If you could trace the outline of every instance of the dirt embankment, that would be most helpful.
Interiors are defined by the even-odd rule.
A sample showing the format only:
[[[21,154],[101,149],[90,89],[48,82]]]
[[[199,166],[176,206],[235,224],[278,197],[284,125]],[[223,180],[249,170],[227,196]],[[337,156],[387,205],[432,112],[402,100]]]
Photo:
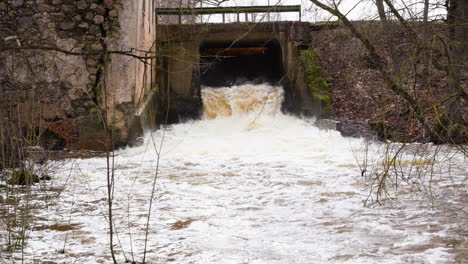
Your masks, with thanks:
[[[426,142],[430,140],[428,135],[405,100],[387,88],[378,69],[374,65],[366,50],[359,40],[353,37],[345,27],[339,27],[334,29],[324,30],[317,34],[314,40],[314,48],[326,73],[334,79],[331,87],[333,103],[333,118],[365,128],[370,128],[376,131],[380,138],[398,141],[413,142]],[[414,26],[421,37],[425,37],[433,50],[425,51],[397,24],[384,25],[376,22],[357,23],[358,28],[365,34],[376,47],[380,55],[385,58],[395,78],[417,101],[421,108],[426,110],[427,118],[432,126],[435,126],[442,109],[435,111],[435,107],[443,107],[443,102],[447,94],[447,74],[443,71],[437,69],[430,63],[435,49],[443,49],[443,43],[430,40],[436,35],[445,36],[446,27],[442,24],[425,27],[419,26]],[[468,117],[468,103],[462,101],[461,106],[465,121]],[[465,71],[462,75],[461,85],[466,89],[468,82],[468,75]],[[466,123],[463,128],[466,136]]]

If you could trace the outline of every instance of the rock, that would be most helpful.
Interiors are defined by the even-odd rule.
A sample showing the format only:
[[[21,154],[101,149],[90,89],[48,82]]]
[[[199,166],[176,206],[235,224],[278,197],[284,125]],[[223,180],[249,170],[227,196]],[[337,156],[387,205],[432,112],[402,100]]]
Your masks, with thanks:
[[[54,9],[53,6],[47,4],[41,3],[36,6],[36,9],[41,12],[48,12],[53,10]]]
[[[56,22],[60,22],[64,20],[65,18],[65,14],[61,12],[57,12],[53,13],[50,13],[49,15],[50,19]]]
[[[90,108],[95,106],[95,105],[92,101],[88,100],[84,102],[83,105],[85,107]]]
[[[121,37],[120,33],[116,31],[112,32],[112,37],[113,37],[117,39]]]
[[[50,37],[49,32],[48,30],[43,30],[40,35],[40,38],[43,40],[48,39]]]
[[[113,6],[113,0],[104,0],[104,5],[108,8],[112,8]]]
[[[102,25],[104,21],[104,17],[101,15],[96,15],[93,20],[95,24],[100,25],[101,23]]]
[[[6,3],[0,2],[0,11],[6,10],[7,8],[7,7]]]
[[[25,29],[32,27],[32,26],[34,23],[34,19],[31,17],[22,17],[18,19],[17,23],[18,27]]]
[[[76,15],[73,17],[75,21],[81,21],[82,19],[81,15]]]
[[[90,58],[89,57],[86,61],[86,66],[90,67],[94,67],[97,66],[98,62],[97,60],[94,60]]]
[[[98,60],[102,57],[99,55],[89,55],[88,57],[93,59],[94,60]]]
[[[89,33],[94,35],[99,32],[100,32],[100,30],[98,26],[96,25],[91,25],[89,28]]]
[[[104,49],[103,45],[99,42],[97,42],[93,43],[90,47],[90,49],[93,51],[100,51],[104,50]]]
[[[76,24],[74,24],[76,23],[70,20],[66,20],[61,23],[60,24],[60,28],[64,30],[70,30],[74,28]]]
[[[24,0],[9,0],[10,4],[14,7],[18,7],[24,4]]]
[[[58,5],[62,3],[62,0],[52,0],[52,4],[54,5]]]
[[[39,179],[42,180],[51,180],[52,178],[52,177],[48,175],[44,175]]]
[[[371,139],[377,139],[378,137],[377,132],[373,131],[369,125],[363,123],[347,121],[341,121],[340,120],[341,126],[339,130],[342,136],[347,137],[361,137]]]
[[[112,17],[117,17],[118,15],[118,11],[114,9],[109,11],[109,16]]]
[[[79,24],[78,27],[84,29],[85,29],[89,28],[89,24],[85,22],[83,22]]]
[[[105,13],[105,9],[101,6],[97,4],[94,3],[90,5],[90,9],[93,10],[100,15],[104,15]]]
[[[96,67],[87,67],[87,71],[91,74],[96,74],[98,70],[97,69]],[[90,88],[89,83],[87,86],[88,90],[92,90],[94,88],[94,84],[93,86],[92,84]]]
[[[20,170],[22,171],[17,171],[13,172],[10,178],[11,179],[8,179],[7,183],[11,185],[32,185],[33,183],[37,183],[39,182],[39,178],[37,175],[33,174],[29,173],[31,172]]]
[[[88,7],[88,3],[86,1],[82,0],[77,3],[77,7],[79,10],[83,10],[87,8]]]
[[[94,74],[90,74],[88,77],[89,82],[94,83],[96,82],[96,75]]]
[[[43,17],[43,15],[39,13],[35,14],[32,16],[37,22],[37,20],[41,20]]]
[[[60,38],[66,38],[71,37],[69,31],[57,30],[57,33]]]
[[[91,41],[95,40],[97,38],[93,35],[86,35],[85,38],[86,40]]]
[[[93,13],[89,12],[88,11],[85,15],[85,19],[89,20],[93,20],[94,16]]]
[[[65,5],[61,5],[61,8],[63,12],[68,14],[72,13],[77,9],[72,5],[67,5],[63,4]]]
[[[101,15],[105,15],[105,9],[101,6],[97,6],[97,8],[95,10],[97,14]]]

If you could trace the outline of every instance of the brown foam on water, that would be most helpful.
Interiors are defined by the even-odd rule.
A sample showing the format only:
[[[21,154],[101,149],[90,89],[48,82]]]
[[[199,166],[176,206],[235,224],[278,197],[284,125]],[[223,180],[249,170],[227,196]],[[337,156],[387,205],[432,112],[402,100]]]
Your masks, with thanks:
[[[228,88],[203,88],[201,92],[203,103],[203,117],[206,119],[214,119],[218,117],[227,117],[235,115],[243,115],[251,113],[260,113],[260,112],[272,115],[280,112],[284,93],[282,88],[268,85],[256,85],[244,84],[246,85],[235,86]]]

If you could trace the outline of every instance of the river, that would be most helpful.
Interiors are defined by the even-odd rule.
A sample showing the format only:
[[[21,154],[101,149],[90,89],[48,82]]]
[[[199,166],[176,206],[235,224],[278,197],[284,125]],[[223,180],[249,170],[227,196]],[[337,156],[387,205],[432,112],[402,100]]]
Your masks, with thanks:
[[[413,178],[403,176],[397,190],[388,194],[381,205],[372,203],[368,199],[374,171],[381,170],[387,145],[362,139],[342,137],[338,132],[317,129],[315,120],[283,114],[280,109],[283,98],[283,89],[265,84],[255,85],[245,84],[228,88],[203,88],[204,115],[202,119],[168,126],[155,132],[147,132],[142,146],[117,151],[115,157],[115,188],[113,192],[116,254],[120,264],[127,260],[142,261],[146,224],[153,182],[157,172],[156,187],[149,228],[147,261],[151,263],[247,263],[257,264],[332,263],[464,263],[466,255],[468,214],[466,185],[467,167],[464,157],[449,147],[443,147],[435,157],[428,151],[414,159],[414,150],[421,147],[430,150],[437,147],[417,144],[410,146],[408,153],[401,156],[401,171],[424,172],[431,166],[433,173],[430,187],[427,174],[419,173]],[[40,203],[34,213],[35,222],[23,255],[27,263],[108,263],[112,260],[109,251],[107,215],[106,159],[102,157],[67,160],[60,165],[47,185],[50,190],[62,190],[58,196]],[[361,176],[363,159],[370,163],[365,175]],[[371,150],[365,159],[368,144]],[[13,256],[17,260],[21,257],[19,253]]]

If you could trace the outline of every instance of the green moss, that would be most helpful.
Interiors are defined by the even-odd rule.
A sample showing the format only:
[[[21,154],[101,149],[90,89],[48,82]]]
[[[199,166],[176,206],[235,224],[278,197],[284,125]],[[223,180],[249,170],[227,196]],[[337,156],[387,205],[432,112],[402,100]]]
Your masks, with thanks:
[[[39,181],[39,177],[36,175],[26,171],[15,171],[11,176],[7,183],[11,185],[30,185],[34,183],[38,183]]]
[[[113,141],[118,143],[119,142],[122,140],[122,131],[121,129],[116,127],[112,127],[111,130],[112,128],[112,137]]]
[[[100,131],[104,129],[104,127],[103,122],[101,118],[101,114],[99,109],[94,109],[96,110],[91,111],[86,120],[86,126],[95,130],[96,131]]]
[[[338,26],[339,24],[339,22],[337,21],[330,21],[328,22],[320,22],[312,24],[312,26],[317,27],[326,27],[333,28]]]
[[[332,98],[330,89],[329,84],[333,82],[333,79],[329,78],[326,78],[322,67],[321,67],[319,59],[315,52],[311,49],[306,50],[301,50],[300,53],[301,60],[302,60],[308,83],[311,94],[315,99],[319,101],[323,104],[327,111],[331,111],[332,105]]]
[[[134,105],[132,102],[123,102],[125,103],[121,103],[117,104],[115,108],[119,111],[125,114],[126,115],[131,115],[135,112]]]
[[[95,107],[91,107],[89,111],[91,112],[89,113],[95,114],[99,113],[99,109]]]
[[[392,140],[393,138],[394,137],[390,134],[389,129],[385,121],[378,121],[374,122],[371,122],[369,123],[373,129],[375,131],[376,131],[380,139],[387,140]]]
[[[101,102],[102,98],[102,81],[101,81],[98,73],[98,77],[97,84],[95,84],[94,89],[95,98],[96,102]],[[97,72],[99,73],[99,71]]]

